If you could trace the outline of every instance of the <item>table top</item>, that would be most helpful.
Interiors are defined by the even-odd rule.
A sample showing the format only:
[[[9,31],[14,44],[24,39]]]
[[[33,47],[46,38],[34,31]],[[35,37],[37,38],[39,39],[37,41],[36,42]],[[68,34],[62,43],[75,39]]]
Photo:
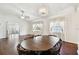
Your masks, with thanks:
[[[51,48],[53,48],[53,47],[57,42],[54,44],[53,45],[54,42],[52,41],[57,39],[52,38],[54,39],[50,39],[49,36],[35,36],[37,37],[27,39],[22,41],[21,44],[22,47],[28,50],[39,51],[43,51],[47,50]]]

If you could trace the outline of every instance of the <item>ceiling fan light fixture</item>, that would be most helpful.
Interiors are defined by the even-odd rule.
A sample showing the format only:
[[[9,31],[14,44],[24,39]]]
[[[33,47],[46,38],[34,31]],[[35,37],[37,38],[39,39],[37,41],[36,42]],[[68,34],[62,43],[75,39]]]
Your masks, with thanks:
[[[25,18],[24,14],[24,10],[21,10],[21,14],[20,18],[23,19]]]
[[[22,11],[21,9],[21,14],[20,18],[23,19],[30,19],[30,16],[26,16],[23,9]]]
[[[23,16],[21,16],[21,19],[25,19],[25,17]]]
[[[39,14],[42,16],[46,16],[48,14],[48,10],[47,9],[43,7],[44,8],[40,8],[39,10]]]

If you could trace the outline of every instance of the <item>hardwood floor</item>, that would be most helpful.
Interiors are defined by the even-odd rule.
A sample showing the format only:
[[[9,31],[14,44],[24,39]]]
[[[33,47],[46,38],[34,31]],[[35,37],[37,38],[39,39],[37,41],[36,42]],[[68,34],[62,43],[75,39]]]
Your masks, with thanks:
[[[17,45],[19,42],[19,40],[21,40],[25,38],[27,36],[25,35],[21,36],[19,37],[21,38],[16,38],[10,39],[12,38],[8,39],[0,39],[0,55],[18,55],[17,46]]]
[[[77,52],[78,48],[77,44],[69,42],[63,41],[62,46],[60,50],[60,55],[77,55],[78,53]]]
[[[20,42],[18,41],[23,39],[27,36],[20,36],[20,39],[19,38],[7,39],[0,39],[0,55],[18,55],[17,46],[17,44]],[[62,44],[61,51],[60,49],[61,53],[59,54],[63,55],[63,54],[68,55],[71,54],[69,55],[76,54],[77,48],[78,50],[77,44],[70,43],[66,42],[63,42]]]
[[[17,54],[17,49],[16,48],[18,43],[18,39],[0,39],[0,55],[17,55],[18,53]]]

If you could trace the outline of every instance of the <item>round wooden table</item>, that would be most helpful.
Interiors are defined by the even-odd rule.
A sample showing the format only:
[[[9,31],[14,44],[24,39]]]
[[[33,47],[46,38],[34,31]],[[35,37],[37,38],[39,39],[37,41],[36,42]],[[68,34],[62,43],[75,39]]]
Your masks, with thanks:
[[[48,50],[53,48],[53,47],[57,42],[53,44],[53,40],[57,40],[52,38],[51,40],[50,37],[45,35],[46,36],[35,36],[37,37],[27,39],[22,41],[20,45],[21,45],[22,48],[28,51],[34,51],[34,53],[40,54],[42,50],[43,51],[48,51]]]

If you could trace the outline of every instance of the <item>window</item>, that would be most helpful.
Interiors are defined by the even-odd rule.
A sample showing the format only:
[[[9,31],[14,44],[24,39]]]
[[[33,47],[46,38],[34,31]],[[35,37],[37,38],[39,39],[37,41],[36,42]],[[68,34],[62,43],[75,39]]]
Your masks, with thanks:
[[[11,34],[19,34],[20,33],[20,29],[18,23],[14,23],[16,24],[8,24],[8,33]]]
[[[63,40],[64,38],[64,21],[52,21],[50,24],[50,34],[51,34],[55,35]]]
[[[50,25],[50,32],[62,33],[64,29],[64,21],[58,21],[60,22],[55,21],[57,22],[51,22]]]
[[[39,33],[37,34],[41,34],[43,25],[44,24],[40,22],[38,23],[33,23],[32,28],[32,32],[36,34]]]

